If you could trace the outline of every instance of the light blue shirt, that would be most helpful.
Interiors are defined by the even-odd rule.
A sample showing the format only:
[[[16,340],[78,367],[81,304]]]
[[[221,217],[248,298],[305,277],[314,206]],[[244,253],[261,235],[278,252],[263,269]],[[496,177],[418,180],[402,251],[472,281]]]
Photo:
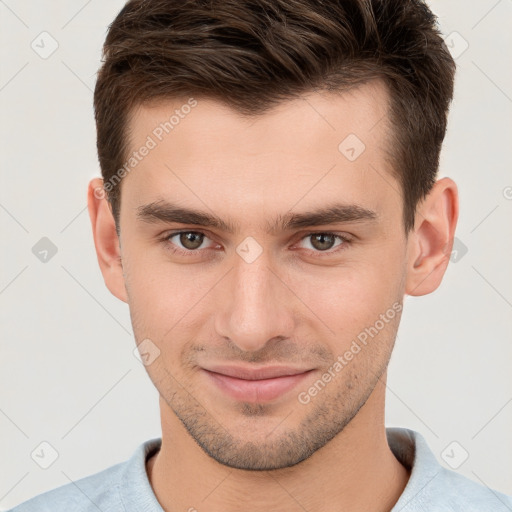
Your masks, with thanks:
[[[387,437],[391,449],[399,461],[406,467],[411,469],[411,475],[404,491],[391,512],[512,512],[512,498],[473,481],[441,466],[420,434],[412,430],[401,428],[387,428]],[[99,512],[159,512],[163,511],[154,494],[146,472],[146,459],[160,449],[161,439],[157,438],[145,442],[139,446],[129,460],[115,465],[100,472],[39,495],[14,508],[9,512]]]

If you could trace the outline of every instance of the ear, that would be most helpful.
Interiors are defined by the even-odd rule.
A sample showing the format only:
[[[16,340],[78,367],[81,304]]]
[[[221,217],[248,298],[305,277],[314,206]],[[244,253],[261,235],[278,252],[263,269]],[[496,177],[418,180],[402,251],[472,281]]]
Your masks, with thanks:
[[[416,220],[413,232],[409,234],[407,273],[405,293],[414,296],[419,296],[431,293],[437,289],[441,282],[449,262],[453,244],[453,240],[459,212],[458,195],[457,187],[454,181],[449,178],[444,178],[437,181],[428,195],[418,206],[416,213]]]
[[[94,241],[99,265],[106,285],[112,294],[124,302],[128,302],[124,280],[119,238],[117,234],[113,214],[103,186],[103,180],[100,178],[95,178],[90,181],[88,188],[88,207],[92,228]]]

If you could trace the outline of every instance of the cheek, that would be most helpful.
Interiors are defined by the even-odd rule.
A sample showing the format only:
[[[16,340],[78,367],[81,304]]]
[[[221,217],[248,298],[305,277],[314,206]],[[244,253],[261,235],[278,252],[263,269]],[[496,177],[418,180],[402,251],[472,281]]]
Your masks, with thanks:
[[[218,276],[212,272],[195,272],[187,265],[178,265],[165,261],[156,262],[149,251],[127,251],[123,263],[130,313],[135,336],[137,340],[149,338],[159,345],[160,349],[167,352],[177,350],[180,343],[193,337],[194,332],[199,332],[204,322],[204,312],[208,305],[208,291],[214,286]]]
[[[395,316],[393,306],[403,298],[403,262],[395,255],[385,255],[381,253],[375,257],[371,255],[364,260],[355,261],[341,267],[319,268],[309,273],[299,272],[290,276],[290,286],[313,313],[307,315],[317,323],[321,320],[326,328],[327,338],[332,338],[337,343],[348,343],[366,328],[374,325],[377,320],[391,308],[392,312],[389,316]],[[393,322],[387,322],[385,331],[391,326]],[[343,347],[337,347],[338,351]]]

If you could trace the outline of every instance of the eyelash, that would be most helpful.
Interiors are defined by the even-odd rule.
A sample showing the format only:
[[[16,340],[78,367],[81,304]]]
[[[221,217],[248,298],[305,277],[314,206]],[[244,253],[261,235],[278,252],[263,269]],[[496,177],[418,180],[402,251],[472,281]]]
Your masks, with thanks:
[[[323,255],[329,255],[336,254],[347,249],[347,246],[351,244],[352,239],[346,236],[326,231],[315,232],[311,232],[303,236],[299,241],[299,242],[314,235],[327,235],[335,237],[341,241],[340,245],[335,246],[334,250],[318,251],[308,250],[308,252],[313,253],[314,257],[324,257]],[[206,234],[200,231],[190,230],[183,230],[165,234],[161,239],[161,240],[172,252],[174,254],[188,257],[198,253],[204,249],[187,250],[175,246],[175,245],[169,240],[175,236],[187,233],[191,233],[203,235],[204,237],[209,238]]]

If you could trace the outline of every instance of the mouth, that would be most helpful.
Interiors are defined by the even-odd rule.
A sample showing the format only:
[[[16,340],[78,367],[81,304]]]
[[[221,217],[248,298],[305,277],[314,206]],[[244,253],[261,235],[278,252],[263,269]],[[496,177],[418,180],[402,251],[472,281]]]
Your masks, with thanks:
[[[214,366],[202,369],[206,376],[215,386],[219,390],[233,399],[250,403],[270,402],[288,393],[302,382],[314,370],[279,366],[270,366],[257,368],[237,366]]]

